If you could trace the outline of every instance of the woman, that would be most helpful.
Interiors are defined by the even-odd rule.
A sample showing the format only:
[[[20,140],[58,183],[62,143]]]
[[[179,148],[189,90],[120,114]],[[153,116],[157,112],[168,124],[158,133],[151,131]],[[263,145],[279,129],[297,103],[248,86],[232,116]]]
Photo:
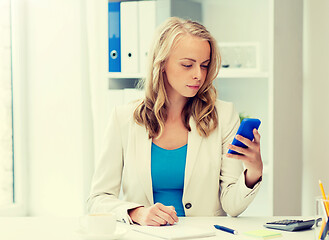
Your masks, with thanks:
[[[261,181],[263,167],[260,152],[260,134],[254,129],[254,142],[237,135],[237,138],[249,147],[244,149],[230,145],[241,122],[231,103],[216,100],[217,94],[212,82],[218,74],[220,59],[216,41],[202,25],[196,22],[171,17],[159,29],[150,52],[150,65],[145,84],[145,98],[139,102],[115,109],[109,123],[100,160],[96,166],[88,208],[89,212],[115,212],[119,220],[124,222],[158,226],[165,224],[173,224],[178,221],[178,216],[210,216],[227,215],[236,216],[243,212],[255,196]],[[229,148],[244,155],[226,154]],[[123,198],[118,199],[121,187]]]

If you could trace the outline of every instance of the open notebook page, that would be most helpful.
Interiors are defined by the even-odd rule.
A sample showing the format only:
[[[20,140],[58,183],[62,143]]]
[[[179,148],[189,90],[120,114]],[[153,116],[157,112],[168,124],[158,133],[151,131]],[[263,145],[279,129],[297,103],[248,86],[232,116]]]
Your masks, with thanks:
[[[216,235],[215,230],[204,229],[202,228],[198,228],[194,226],[189,226],[176,224],[171,226],[169,225],[157,227],[153,226],[144,226],[134,225],[133,224],[132,229],[139,232],[150,235],[165,239],[188,239],[206,237],[214,236]]]

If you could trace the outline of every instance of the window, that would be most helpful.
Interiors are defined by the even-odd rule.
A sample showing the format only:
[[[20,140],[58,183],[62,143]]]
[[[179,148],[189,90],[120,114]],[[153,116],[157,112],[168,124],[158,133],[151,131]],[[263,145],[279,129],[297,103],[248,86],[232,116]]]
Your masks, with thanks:
[[[0,0],[0,206],[8,205],[14,202],[14,166],[13,162],[14,158],[13,151],[13,116],[12,85],[11,62],[11,32],[10,9],[10,0]]]

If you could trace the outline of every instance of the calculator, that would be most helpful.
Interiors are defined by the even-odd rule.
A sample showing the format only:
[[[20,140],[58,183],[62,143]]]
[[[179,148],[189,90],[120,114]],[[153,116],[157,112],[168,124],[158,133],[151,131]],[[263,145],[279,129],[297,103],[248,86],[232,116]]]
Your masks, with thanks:
[[[270,228],[272,229],[276,229],[288,231],[297,231],[309,229],[314,225],[315,221],[314,219],[305,221],[303,220],[294,220],[284,219],[286,220],[281,220],[277,221],[269,222],[265,224],[264,223],[264,227]]]

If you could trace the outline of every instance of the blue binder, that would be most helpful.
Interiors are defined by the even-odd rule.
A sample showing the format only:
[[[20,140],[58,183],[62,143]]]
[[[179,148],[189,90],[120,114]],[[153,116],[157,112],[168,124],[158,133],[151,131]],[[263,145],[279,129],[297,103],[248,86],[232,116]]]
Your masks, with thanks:
[[[121,44],[120,17],[120,2],[109,2],[108,5],[108,22],[109,52],[109,72],[121,72]]]

